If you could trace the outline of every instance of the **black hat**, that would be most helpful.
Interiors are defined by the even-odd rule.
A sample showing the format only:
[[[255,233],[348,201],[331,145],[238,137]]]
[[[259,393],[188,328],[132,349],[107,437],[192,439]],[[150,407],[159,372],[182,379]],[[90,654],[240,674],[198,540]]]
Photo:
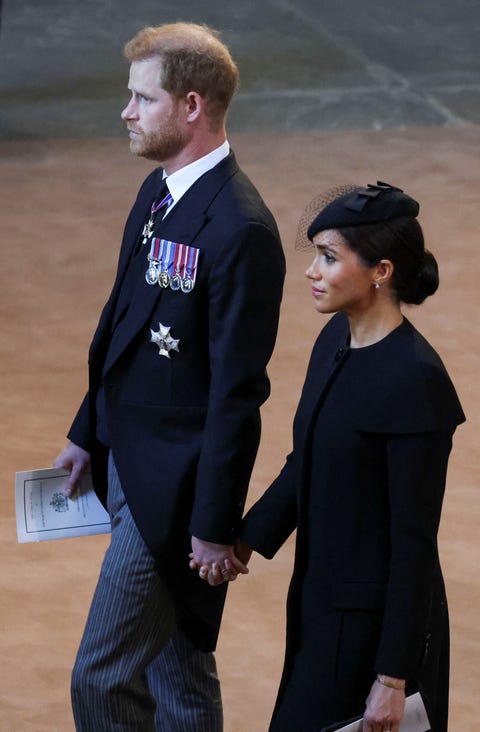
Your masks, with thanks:
[[[351,186],[347,193],[343,191],[320,210],[308,227],[307,233],[308,239],[312,240],[319,231],[376,223],[404,216],[418,217],[419,209],[419,203],[399,189],[378,180],[377,185],[369,184],[365,187],[357,187]]]

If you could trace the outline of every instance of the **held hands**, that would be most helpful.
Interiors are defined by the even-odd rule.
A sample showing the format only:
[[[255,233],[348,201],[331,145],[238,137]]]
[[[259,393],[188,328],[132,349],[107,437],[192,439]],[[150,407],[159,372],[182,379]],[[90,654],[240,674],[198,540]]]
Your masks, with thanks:
[[[69,471],[70,476],[65,486],[65,492],[68,497],[72,497],[79,487],[82,476],[90,469],[90,454],[82,448],[70,442],[60,454],[53,463],[54,467],[59,467]]]
[[[193,570],[198,570],[199,577],[213,586],[219,585],[226,581],[234,581],[239,574],[249,574],[247,566],[252,551],[238,540],[235,548],[231,545],[225,545],[204,541],[192,536],[192,551],[189,556],[190,560],[189,566]]]
[[[404,680],[386,676],[379,674],[377,679],[373,684],[369,695],[366,702],[366,709],[364,715],[362,732],[398,732],[404,714],[405,700],[405,684]]]

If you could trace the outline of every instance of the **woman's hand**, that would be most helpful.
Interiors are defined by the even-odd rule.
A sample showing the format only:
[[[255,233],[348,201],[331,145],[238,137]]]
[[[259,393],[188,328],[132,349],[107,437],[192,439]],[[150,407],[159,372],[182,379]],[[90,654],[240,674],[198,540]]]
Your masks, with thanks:
[[[221,584],[225,581],[232,581],[236,579],[239,574],[248,574],[249,571],[246,565],[235,556],[233,545],[222,545],[202,540],[196,537],[192,536],[191,540],[192,546],[192,551],[189,555],[190,562],[189,563],[190,569],[198,571],[200,579],[207,581],[210,585],[215,586]]]
[[[238,539],[234,547],[222,545],[215,545],[208,542],[202,542],[194,537],[192,537],[192,552],[189,556],[190,561],[189,565],[191,570],[198,570],[200,579],[207,581],[210,585],[215,586],[228,581],[235,581],[239,574],[248,574],[249,571],[247,565],[252,553],[252,549]],[[198,547],[210,549],[215,548],[215,553],[208,552],[198,553]],[[222,549],[219,556],[218,553],[218,548]]]
[[[366,709],[364,715],[363,728],[362,732],[398,732],[404,712],[405,702],[405,684],[404,680],[382,675],[378,676],[381,681],[377,680],[373,683],[371,690],[366,702]]]
[[[246,566],[249,563],[253,550],[239,538],[236,541],[234,549],[236,557]]]

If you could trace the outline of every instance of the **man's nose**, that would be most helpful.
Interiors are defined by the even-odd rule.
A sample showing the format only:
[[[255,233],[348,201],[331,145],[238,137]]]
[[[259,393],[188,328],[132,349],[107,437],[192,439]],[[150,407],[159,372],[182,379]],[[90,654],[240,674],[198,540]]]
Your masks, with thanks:
[[[121,118],[125,121],[132,118],[136,116],[136,106],[133,100],[130,100],[126,107],[125,107],[121,113]]]

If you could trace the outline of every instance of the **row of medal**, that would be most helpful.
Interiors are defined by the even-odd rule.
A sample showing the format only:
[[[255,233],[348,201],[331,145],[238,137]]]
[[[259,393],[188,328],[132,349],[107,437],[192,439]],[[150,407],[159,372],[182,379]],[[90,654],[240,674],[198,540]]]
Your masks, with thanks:
[[[174,291],[181,291],[187,294],[193,290],[196,281],[198,261],[200,250],[194,247],[174,242],[156,237],[152,237],[150,243],[150,251],[148,255],[149,264],[145,276],[146,282],[150,285],[158,285],[163,288],[169,288]]]

